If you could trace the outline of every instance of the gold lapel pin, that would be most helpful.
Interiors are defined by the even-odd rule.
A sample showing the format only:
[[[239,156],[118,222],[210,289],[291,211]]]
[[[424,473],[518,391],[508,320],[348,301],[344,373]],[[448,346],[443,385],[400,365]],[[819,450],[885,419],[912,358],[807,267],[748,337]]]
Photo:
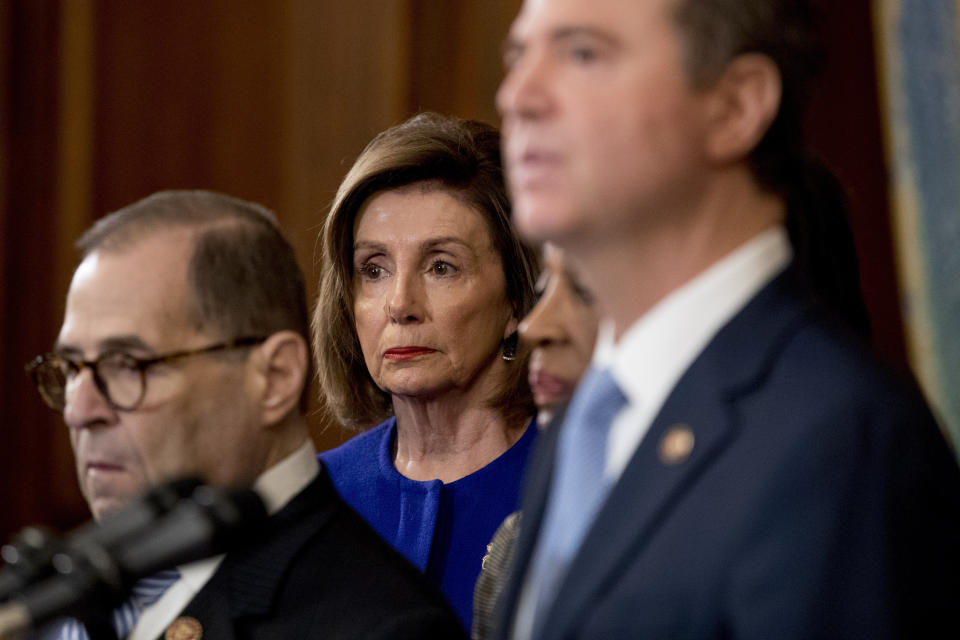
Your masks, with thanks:
[[[195,618],[186,616],[178,618],[171,623],[166,630],[164,637],[165,640],[200,640],[203,636],[203,631],[201,623]]]
[[[659,458],[664,464],[677,465],[687,461],[694,447],[695,439],[693,431],[687,424],[679,423],[668,428],[660,439],[658,450]]]

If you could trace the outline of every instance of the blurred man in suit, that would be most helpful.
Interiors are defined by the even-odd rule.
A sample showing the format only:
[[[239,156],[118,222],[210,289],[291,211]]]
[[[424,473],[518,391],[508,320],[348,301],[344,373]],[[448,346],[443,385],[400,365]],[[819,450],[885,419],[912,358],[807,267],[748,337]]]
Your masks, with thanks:
[[[525,0],[504,51],[508,71],[496,98],[504,125],[506,162],[517,227],[530,239],[552,241],[579,261],[605,319],[592,365],[556,429],[547,429],[528,473],[517,563],[501,609],[501,638],[695,638],[954,637],[959,621],[953,610],[960,584],[960,471],[919,392],[888,374],[817,304],[799,277],[783,222],[789,202],[812,202],[806,167],[801,126],[806,96],[821,55],[812,8],[800,0]]]
[[[272,214],[261,206],[208,191],[158,192],[98,221],[77,243],[83,256],[70,285],[63,324],[53,352],[39,359],[33,372],[45,401],[64,414],[75,455],[80,487],[96,519],[127,504],[133,497],[161,481],[195,474],[218,486],[254,486],[271,514],[266,530],[227,555],[184,566],[151,596],[156,602],[113,617],[119,637],[157,638],[167,629],[176,637],[248,638],[336,637],[340,638],[460,636],[457,619],[415,569],[390,549],[337,495],[325,472],[318,465],[304,418],[310,363],[307,314],[302,273]],[[67,620],[46,631],[46,637],[78,637],[77,621]]]

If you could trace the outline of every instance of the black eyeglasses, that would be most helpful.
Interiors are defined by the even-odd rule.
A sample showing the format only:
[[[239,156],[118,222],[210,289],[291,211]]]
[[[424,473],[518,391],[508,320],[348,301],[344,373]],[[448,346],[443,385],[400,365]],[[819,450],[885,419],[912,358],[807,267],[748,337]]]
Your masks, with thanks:
[[[53,353],[39,356],[26,365],[26,370],[32,377],[45,403],[59,413],[65,409],[67,390],[84,367],[90,368],[97,388],[112,409],[124,411],[136,410],[146,395],[146,371],[152,366],[196,355],[252,346],[262,343],[267,338],[257,337],[244,337],[193,350],[181,351],[144,359],[137,358],[123,351],[108,351],[91,361],[75,360]]]

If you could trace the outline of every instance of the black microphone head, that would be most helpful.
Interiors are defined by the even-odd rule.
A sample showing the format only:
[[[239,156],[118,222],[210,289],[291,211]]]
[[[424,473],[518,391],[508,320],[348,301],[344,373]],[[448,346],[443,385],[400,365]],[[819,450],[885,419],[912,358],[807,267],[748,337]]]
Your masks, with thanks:
[[[91,546],[83,549],[67,548],[55,554],[52,561],[55,571],[47,578],[30,584],[12,600],[12,604],[22,607],[27,611],[31,626],[37,628],[55,618],[66,616],[78,618],[83,622],[94,620],[106,615],[123,601],[127,593],[127,587],[114,559],[100,548]]]
[[[144,532],[160,517],[169,511],[203,485],[202,480],[196,477],[186,477],[172,480],[155,486],[120,509],[106,514],[100,522],[90,522],[74,530],[64,539],[47,529],[39,527],[26,527],[8,544],[3,546],[0,553],[6,565],[0,570],[0,602],[7,600],[32,584],[52,576],[56,572],[51,560],[67,547],[84,549],[95,547],[108,554],[125,541]]]
[[[54,568],[51,575],[27,587],[15,600],[26,608],[33,625],[40,625],[58,616],[69,615],[85,620],[92,619],[109,611],[122,600],[131,585],[138,579],[178,565],[219,555],[255,540],[267,519],[266,509],[259,494],[249,489],[220,489],[199,485],[164,513],[153,518],[150,524],[120,538],[107,535],[115,544],[105,545],[97,532],[87,532],[78,538],[70,538],[60,551],[53,553],[50,563]]]
[[[0,601],[5,601],[31,583],[49,576],[53,571],[51,560],[55,554],[64,548],[64,541],[51,530],[43,527],[25,527],[7,544],[0,547],[0,555],[5,563],[0,572]]]
[[[259,534],[262,525],[267,519],[266,509],[260,496],[251,489],[225,489],[201,486],[156,523],[149,532],[119,547],[116,557],[123,572],[131,581],[182,564],[225,553],[246,543]]]
[[[197,477],[183,477],[159,484],[151,488],[120,509],[109,512],[98,522],[91,522],[77,529],[69,536],[68,543],[75,545],[83,545],[94,544],[111,550],[132,536],[140,535],[160,517],[170,511],[182,500],[190,496],[197,487],[203,486],[202,480]]]

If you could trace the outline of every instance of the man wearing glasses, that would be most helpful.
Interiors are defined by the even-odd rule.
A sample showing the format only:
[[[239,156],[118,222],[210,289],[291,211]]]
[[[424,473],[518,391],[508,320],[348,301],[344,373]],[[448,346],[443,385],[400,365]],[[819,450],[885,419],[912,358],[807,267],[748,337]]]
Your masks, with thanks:
[[[264,537],[225,556],[181,567],[161,596],[124,625],[114,622],[118,637],[157,638],[167,629],[193,637],[232,637],[238,630],[248,638],[339,637],[460,637],[456,619],[416,570],[385,545],[339,498],[317,462],[304,418],[310,360],[303,276],[271,213],[257,205],[218,194],[199,192],[158,192],[97,222],[78,242],[82,260],[71,281],[63,324],[52,353],[38,358],[30,367],[44,401],[64,415],[75,456],[80,487],[96,519],[122,506],[152,485],[180,476],[198,475],[219,486],[254,486],[272,515]],[[85,637],[69,619],[46,631],[45,637]]]

